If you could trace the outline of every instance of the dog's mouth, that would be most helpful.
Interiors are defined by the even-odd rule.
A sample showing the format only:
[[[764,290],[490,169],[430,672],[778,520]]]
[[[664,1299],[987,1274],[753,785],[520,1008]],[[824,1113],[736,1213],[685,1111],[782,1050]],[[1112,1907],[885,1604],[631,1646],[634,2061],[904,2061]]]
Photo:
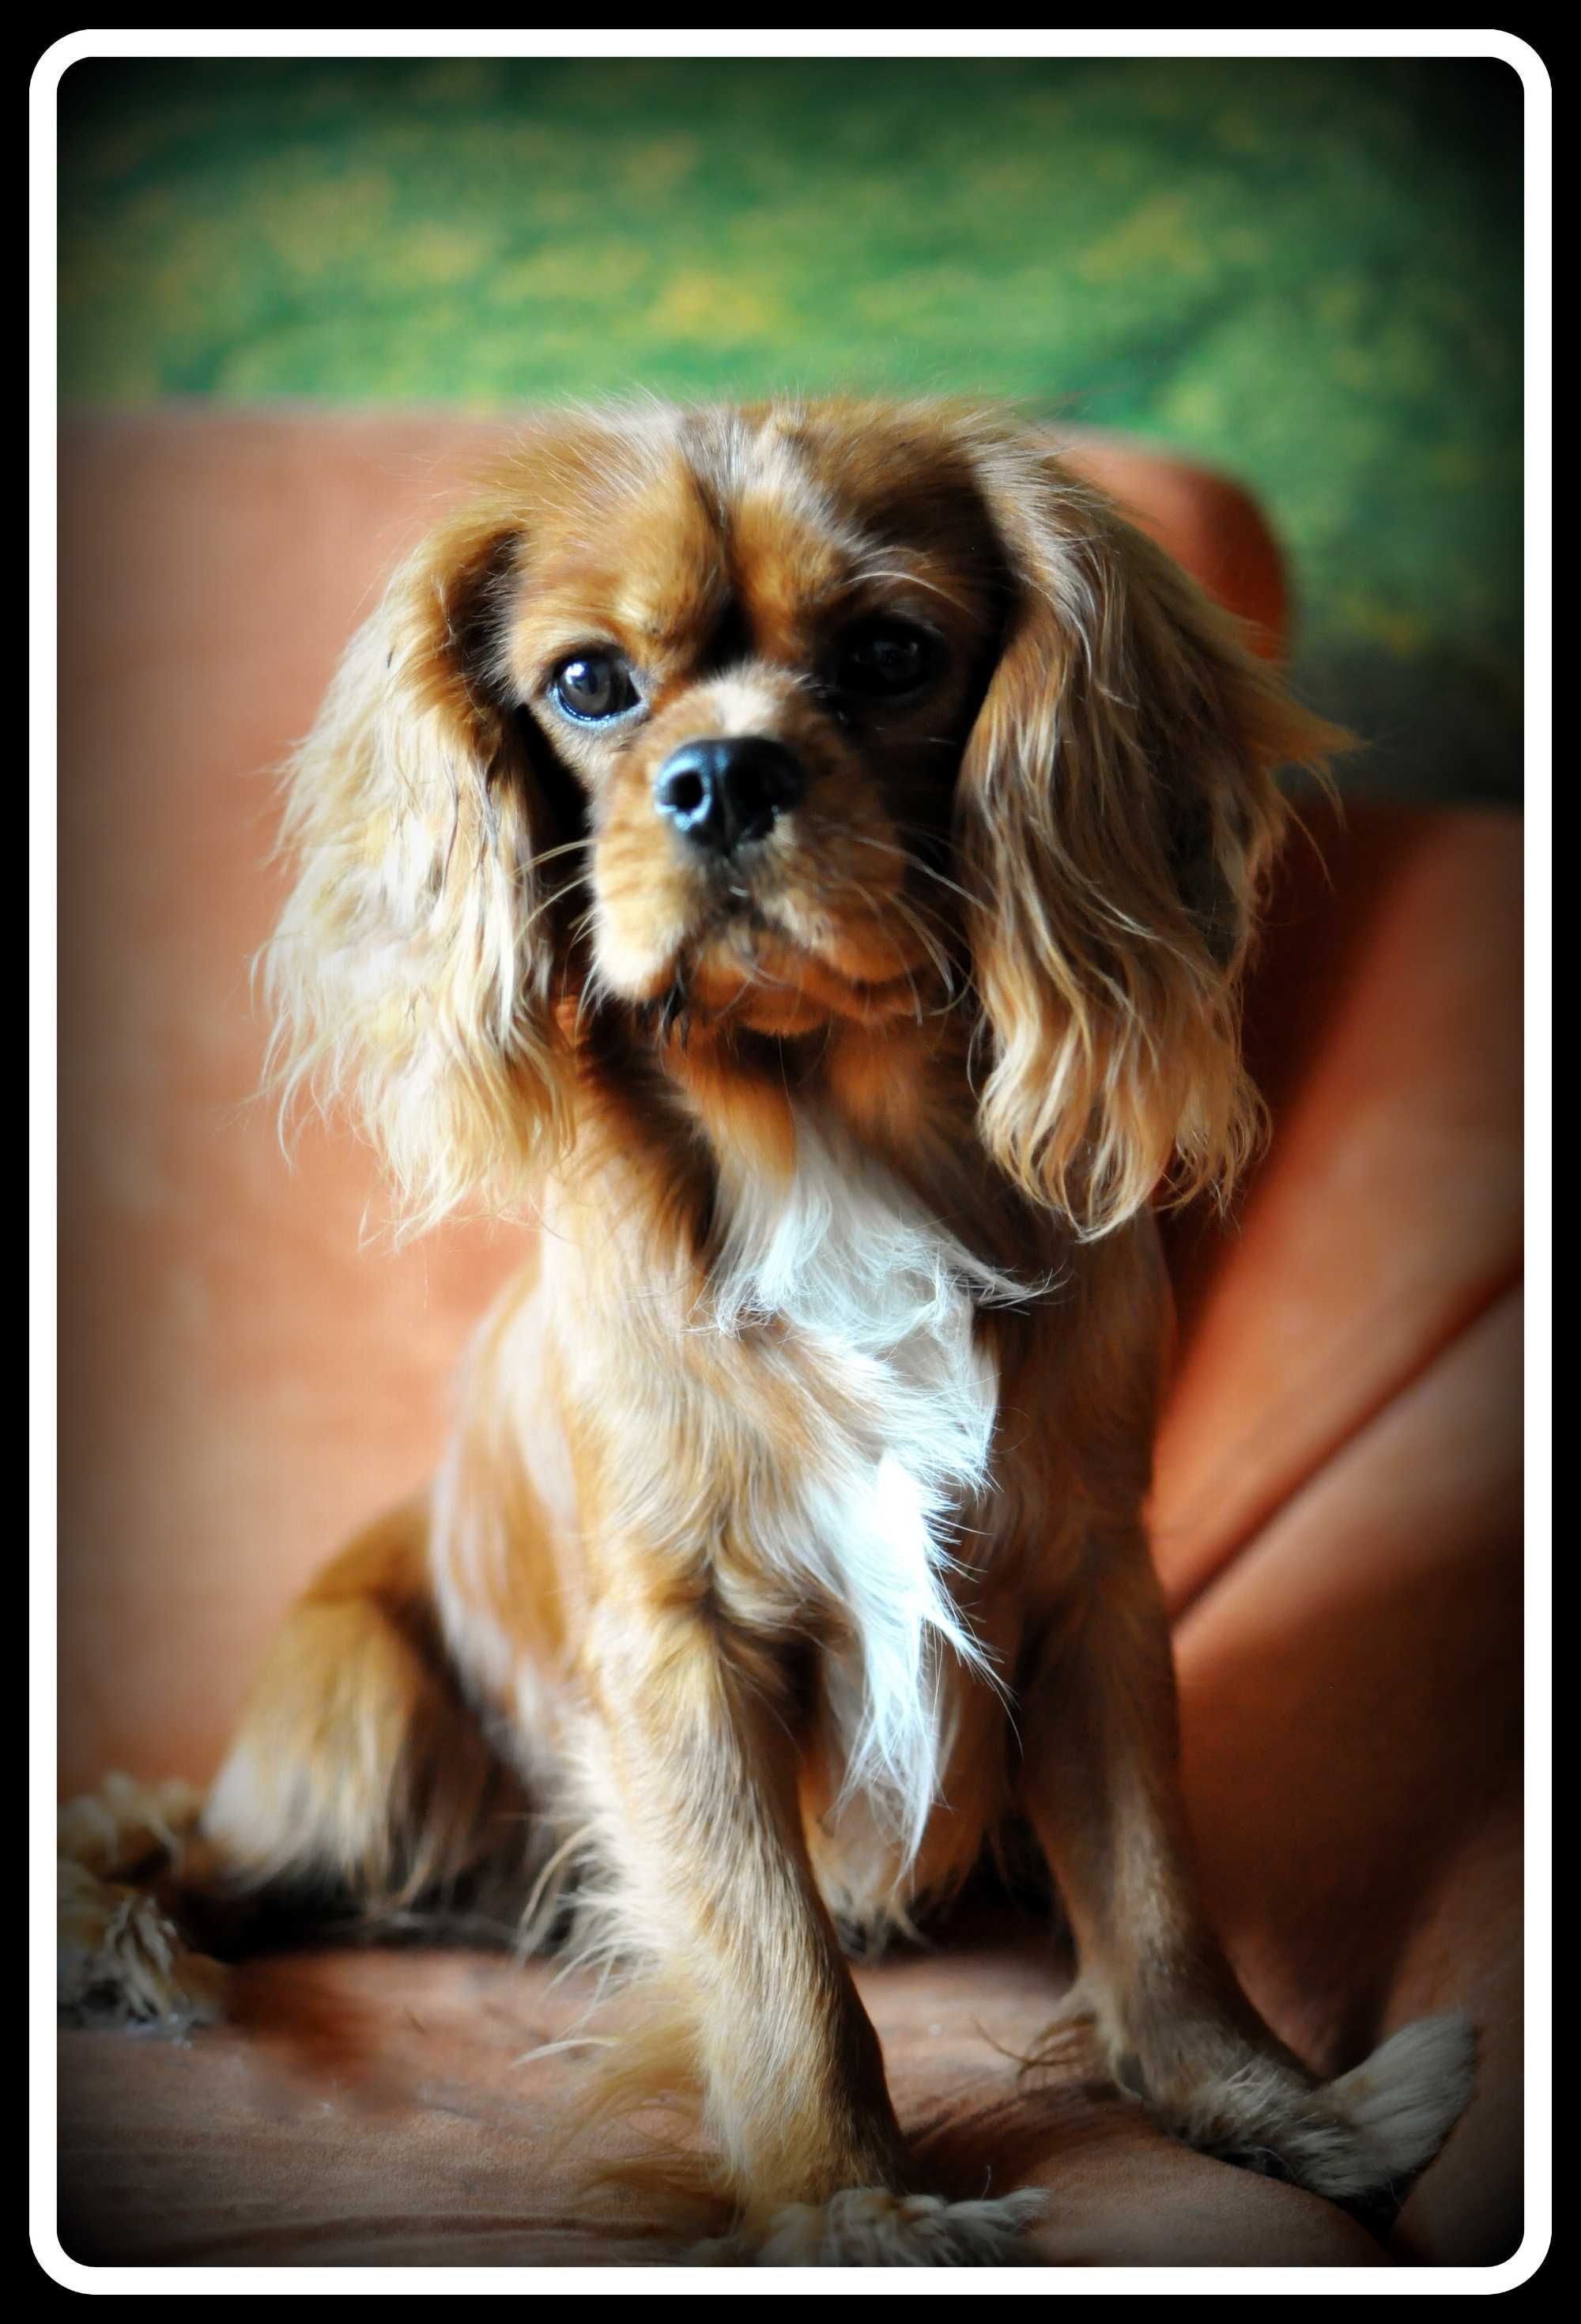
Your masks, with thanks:
[[[877,1026],[923,1014],[938,1006],[936,964],[916,947],[915,956],[892,941],[848,947],[836,931],[795,929],[752,896],[737,893],[721,900],[702,929],[680,948],[652,1004],[666,1028],[697,1024],[792,1038],[841,1022],[859,1026]]]

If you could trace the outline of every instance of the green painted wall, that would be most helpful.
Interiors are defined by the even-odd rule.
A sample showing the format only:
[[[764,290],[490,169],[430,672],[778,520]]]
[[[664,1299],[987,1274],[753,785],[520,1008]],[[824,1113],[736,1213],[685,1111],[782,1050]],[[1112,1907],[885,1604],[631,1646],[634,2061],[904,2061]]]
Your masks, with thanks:
[[[1371,738],[1349,780],[1407,796],[1512,798],[1520,791],[1521,383],[1521,84],[1506,66],[1414,62],[638,62],[79,64],[61,82],[60,383],[69,401],[331,399],[492,408],[642,386],[686,396],[783,385],[986,391],[1171,442],[1235,472],[1263,495],[1291,553],[1301,608],[1297,675],[1307,695]]]

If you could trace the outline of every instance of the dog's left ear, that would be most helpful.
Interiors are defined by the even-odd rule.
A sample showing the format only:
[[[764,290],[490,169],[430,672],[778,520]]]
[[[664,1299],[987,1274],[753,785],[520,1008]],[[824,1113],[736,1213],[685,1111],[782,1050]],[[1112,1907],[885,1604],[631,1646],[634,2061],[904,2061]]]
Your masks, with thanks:
[[[1064,1211],[1083,1235],[1104,1234],[1134,1214],[1166,1183],[1178,1199],[1208,1188],[1226,1192],[1255,1139],[1260,1109],[1239,1060],[1238,987],[1260,889],[1287,816],[1273,774],[1285,762],[1319,767],[1349,738],[1298,706],[1240,632],[1173,561],[1032,438],[977,445],[973,457],[1012,580],[1000,655],[965,754],[957,794],[958,847],[970,890],[974,971],[994,1048],[981,1103],[982,1135],[1001,1168],[1032,1198]]]
[[[345,653],[315,724],[291,761],[284,835],[296,879],[264,960],[278,1024],[271,1064],[284,1099],[299,1087],[345,1098],[385,1162],[406,1222],[425,1226],[464,1201],[515,1202],[563,1145],[567,1069],[553,1012],[557,958],[543,864],[567,852],[500,665],[504,610],[527,582],[537,487],[525,453],[496,489],[443,521],[406,560]]]

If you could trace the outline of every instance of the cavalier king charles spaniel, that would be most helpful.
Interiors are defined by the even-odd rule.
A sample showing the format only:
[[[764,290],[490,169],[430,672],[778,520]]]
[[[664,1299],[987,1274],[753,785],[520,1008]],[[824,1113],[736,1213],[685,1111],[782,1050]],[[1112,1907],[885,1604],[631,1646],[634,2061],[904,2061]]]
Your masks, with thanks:
[[[106,1979],[97,1880],[165,1834],[188,1912],[229,1900],[392,1917],[486,1897],[528,1933],[618,1964],[645,1999],[618,2052],[621,2095],[694,2087],[731,2224],[703,2254],[722,2261],[933,2264],[1015,2260],[1040,2192],[950,2202],[918,2180],[844,1952],[909,1928],[1016,1835],[1030,1834],[1053,1877],[1080,1967],[1062,2024],[1089,2023],[1115,2075],[1183,2139],[1347,2202],[1395,2188],[1435,2153],[1468,2095],[1472,2035],[1458,2015],[1408,2025],[1356,2070],[1320,2086],[1249,2004],[1203,1914],[1180,1792],[1171,1643],[1142,1517],[1170,1315],[1156,1204],[1229,1187],[1259,1126],[1237,1046],[1237,989],[1263,878],[1284,822],[1275,770],[1320,761],[1344,739],[1295,705],[1228,619],[1035,430],[1000,412],[788,400],[745,408],[553,417],[536,423],[406,564],[351,647],[291,773],[287,833],[296,883],[266,961],[285,1084],[350,1101],[417,1222],[483,1200],[537,1221],[531,1259],[478,1333],[447,1456],[431,1490],[341,1554],[290,1617],[202,1810],[123,1787],[68,1812],[79,1987]],[[123,1987],[201,2007],[194,1964],[153,1906],[121,1927]]]

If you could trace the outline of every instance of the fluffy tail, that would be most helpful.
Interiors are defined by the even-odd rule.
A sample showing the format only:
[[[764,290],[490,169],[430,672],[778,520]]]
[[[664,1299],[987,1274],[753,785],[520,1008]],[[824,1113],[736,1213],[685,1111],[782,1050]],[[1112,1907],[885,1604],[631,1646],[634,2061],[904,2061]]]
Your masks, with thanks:
[[[1225,2079],[1207,2081],[1172,2126],[1197,2147],[1251,2169],[1291,2179],[1333,2201],[1348,2204],[1396,2200],[1440,2148],[1472,2097],[1476,2046],[1470,2019],[1458,2011],[1407,2024],[1379,2047],[1364,2063],[1325,2085],[1297,2092],[1280,2061],[1255,2055]]]
[[[1411,2023],[1393,2035],[1361,2065],[1330,2083],[1320,2092],[1353,2135],[1356,2159],[1364,2174],[1360,2191],[1394,2192],[1417,2175],[1437,2153],[1470,2100],[1475,2081],[1475,2038],[1470,2019],[1463,2010]]]

